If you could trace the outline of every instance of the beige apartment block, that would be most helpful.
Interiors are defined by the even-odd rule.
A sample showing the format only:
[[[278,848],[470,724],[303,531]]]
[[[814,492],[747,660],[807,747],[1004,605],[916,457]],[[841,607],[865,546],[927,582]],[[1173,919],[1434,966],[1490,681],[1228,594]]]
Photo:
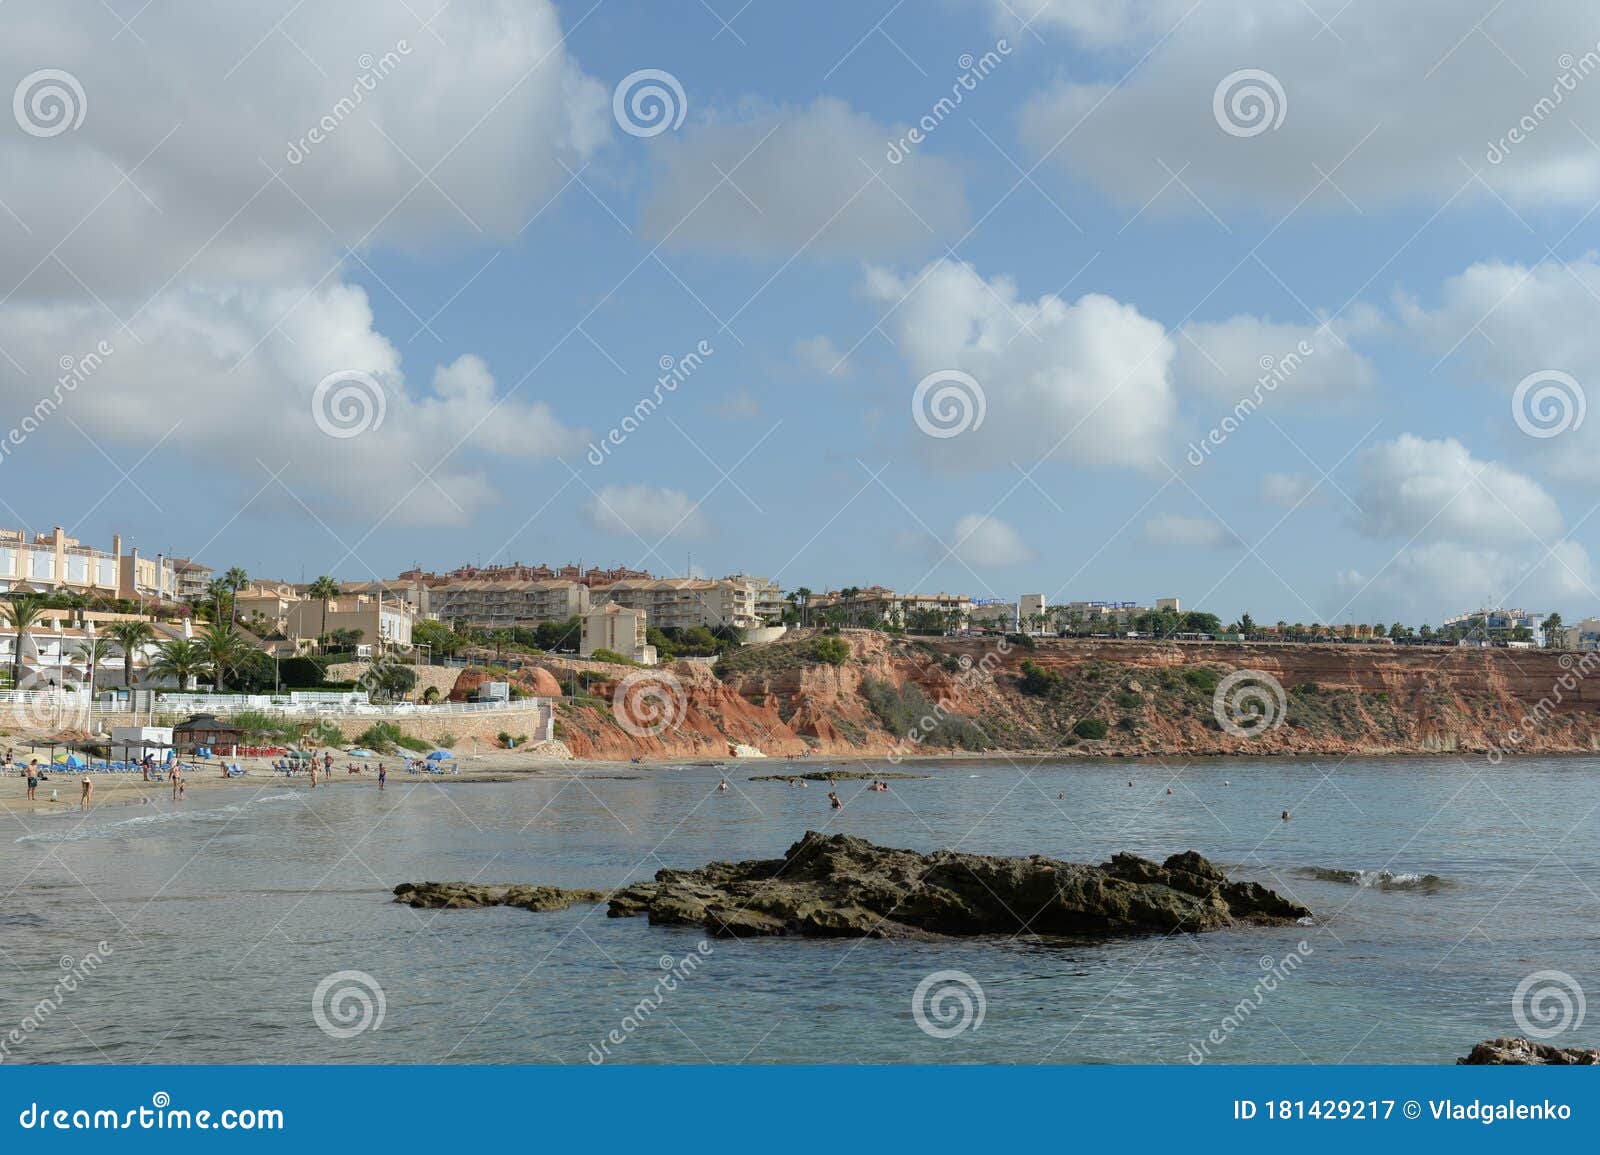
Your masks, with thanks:
[[[647,643],[647,615],[645,611],[629,608],[613,603],[593,607],[583,615],[580,645],[580,654],[591,657],[597,650],[610,650],[645,665],[656,665],[657,655],[655,648]]]

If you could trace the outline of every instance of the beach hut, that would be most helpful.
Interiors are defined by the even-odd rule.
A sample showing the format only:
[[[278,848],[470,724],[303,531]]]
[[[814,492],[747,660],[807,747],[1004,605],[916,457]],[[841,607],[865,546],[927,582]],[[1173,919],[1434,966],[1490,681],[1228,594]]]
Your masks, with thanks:
[[[243,736],[243,731],[222,721],[212,714],[201,713],[194,715],[173,727],[173,745],[179,749],[212,749],[230,755],[234,755]]]

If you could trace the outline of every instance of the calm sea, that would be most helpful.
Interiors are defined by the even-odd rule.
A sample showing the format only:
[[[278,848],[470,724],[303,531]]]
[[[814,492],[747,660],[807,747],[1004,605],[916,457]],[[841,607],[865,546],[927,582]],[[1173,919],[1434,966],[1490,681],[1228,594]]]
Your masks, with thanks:
[[[607,1062],[928,1063],[1449,1062],[1483,1038],[1562,1026],[1560,1044],[1600,1046],[1600,1007],[1585,1008],[1571,983],[1600,995],[1600,764],[1576,757],[1488,765],[1480,759],[1053,764],[943,763],[881,795],[845,782],[846,809],[830,813],[821,783],[803,790],[745,779],[786,765],[728,767],[734,791],[718,793],[714,768],[644,769],[478,785],[394,778],[382,795],[373,783],[194,791],[185,804],[108,805],[87,815],[0,817],[0,1043],[18,1026],[4,1062],[587,1062],[607,1050]],[[1296,897],[1317,913],[1316,925],[1061,944],[1022,939],[923,943],[778,939],[703,942],[700,932],[605,917],[604,907],[535,915],[520,910],[416,911],[391,903],[389,889],[405,880],[527,881],[606,888],[670,867],[779,854],[807,828],[846,831],[889,845],[1099,861],[1123,849],[1159,858],[1186,848]],[[103,940],[109,948],[91,974],[80,963]]]

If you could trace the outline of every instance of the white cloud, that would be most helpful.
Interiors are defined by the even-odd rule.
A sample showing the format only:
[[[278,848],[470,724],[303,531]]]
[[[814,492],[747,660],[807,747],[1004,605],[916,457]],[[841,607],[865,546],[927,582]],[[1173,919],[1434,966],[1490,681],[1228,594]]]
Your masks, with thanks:
[[[992,516],[968,514],[959,519],[954,526],[949,544],[954,556],[972,568],[994,568],[1018,565],[1033,560],[1035,553],[1019,532],[1012,526]]]
[[[281,482],[309,507],[336,516],[388,516],[396,524],[462,524],[494,499],[496,491],[482,468],[482,457],[535,462],[584,443],[587,433],[564,426],[544,403],[525,394],[504,397],[483,360],[469,354],[436,369],[428,391],[408,385],[398,350],[375,329],[367,295],[358,286],[336,285],[222,292],[173,291],[156,298],[139,323],[145,342],[138,345],[93,305],[16,305],[0,310],[0,343],[28,370],[26,378],[0,362],[0,405],[12,412],[31,412],[40,396],[53,392],[63,353],[82,361],[105,339],[109,348],[36,435],[57,444],[79,441],[73,423],[101,445],[134,447],[140,453],[166,438],[161,452],[200,462],[250,496],[287,463]],[[381,421],[351,438],[331,438],[318,424],[313,400],[319,381],[342,370],[367,374],[381,387]],[[359,423],[359,409],[351,409],[348,421],[330,423],[345,430]],[[379,402],[373,397],[368,412],[377,420]]]
[[[869,270],[866,291],[875,301],[898,305],[886,323],[911,373],[903,387],[905,426],[927,461],[941,468],[981,468],[1053,454],[1085,464],[1157,467],[1169,438],[1175,399],[1170,377],[1174,346],[1160,325],[1131,306],[1100,294],[1087,294],[1073,303],[1053,295],[1025,301],[1010,278],[983,279],[971,265],[940,259],[915,276],[902,277],[883,270]],[[959,369],[978,381],[984,416],[953,439],[919,434],[911,411],[916,384],[929,373]]]
[[[717,415],[728,420],[748,420],[760,415],[761,411],[760,403],[748,389],[739,388],[727,395],[714,409]]]
[[[547,0],[426,2],[415,15],[405,6],[370,0],[300,8],[275,21],[249,0],[218,0],[201,10],[152,5],[140,13],[133,32],[112,44],[102,9],[57,4],[37,18],[9,4],[0,11],[0,72],[11,86],[44,63],[73,74],[83,89],[87,109],[80,127],[43,140],[14,129],[0,134],[0,171],[28,177],[5,182],[5,203],[28,227],[0,226],[0,294],[19,296],[81,295],[80,279],[139,328],[138,304],[169,280],[312,284],[353,246],[421,244],[443,236],[513,235],[566,177],[561,164],[580,164],[612,134],[608,92],[566,55],[558,12]],[[303,141],[313,129],[326,134],[320,144]],[[287,159],[293,147],[304,155],[297,165]]]
[[[798,340],[792,345],[792,353],[800,364],[811,370],[830,376],[848,376],[852,370],[846,359],[846,354],[840,351],[826,334]]]
[[[1405,295],[1397,301],[1400,318],[1421,346],[1453,369],[1488,383],[1505,401],[1503,428],[1560,481],[1600,486],[1600,419],[1587,414],[1589,397],[1600,384],[1600,329],[1593,323],[1600,289],[1600,261],[1592,254],[1564,265],[1551,261],[1534,267],[1498,262],[1478,262],[1444,283],[1437,305],[1430,308]],[[1530,376],[1552,371],[1570,376],[1577,386],[1547,380],[1534,383],[1519,402],[1515,397],[1519,383]],[[1530,429],[1549,435],[1522,440],[1518,429]],[[1539,396],[1544,388],[1552,390],[1546,399]]]
[[[1145,522],[1143,529],[1145,538],[1152,543],[1166,547],[1193,548],[1235,548],[1240,544],[1237,537],[1216,521],[1206,518],[1173,514],[1158,514]]]
[[[1385,199],[1443,201],[1465,187],[1462,200],[1490,195],[1473,185],[1471,171],[1512,203],[1588,204],[1600,195],[1600,155],[1575,127],[1600,117],[1600,63],[1592,5],[1583,0],[1548,0],[1534,21],[1518,10],[1440,0],[1328,6],[1236,0],[1065,3],[1024,0],[1019,12],[1065,32],[1091,56],[1067,81],[1035,97],[1024,110],[1022,136],[1036,152],[1091,180],[1120,201],[1139,206],[1167,185],[1159,206],[1200,213],[1186,188],[1214,207],[1241,200],[1286,210],[1310,194],[1313,207],[1352,212],[1346,197],[1367,211]],[[1283,119],[1277,128],[1246,137],[1220,129],[1212,106],[1220,81],[1245,68],[1271,73],[1282,90]],[[1526,134],[1521,143],[1505,144],[1513,128]],[[1183,187],[1170,183],[1171,172],[1182,172]],[[1018,43],[1044,52],[1024,34]]]
[[[1268,473],[1263,476],[1260,483],[1260,494],[1263,501],[1271,505],[1290,508],[1317,500],[1321,492],[1317,485],[1318,479],[1306,473]]]
[[[672,247],[789,259],[803,248],[808,254],[859,257],[925,249],[966,220],[966,207],[958,174],[947,161],[919,153],[894,166],[885,159],[886,146],[896,133],[834,98],[824,97],[805,108],[784,107],[746,121],[706,123],[657,140],[664,167],[642,212],[643,233]]]
[[[1536,481],[1503,465],[1476,459],[1456,440],[1427,440],[1405,433],[1395,440],[1365,450],[1359,460],[1355,502],[1362,508],[1357,527],[1370,536],[1502,546],[1553,541],[1562,531],[1563,519],[1554,499]]]
[[[704,516],[686,494],[677,490],[640,484],[612,484],[602,488],[580,508],[585,520],[602,532],[639,537],[653,544],[656,539],[670,535],[694,537],[703,535],[708,527]]]
[[[1174,375],[1179,384],[1227,401],[1247,395],[1294,397],[1340,393],[1369,385],[1374,375],[1370,362],[1351,348],[1338,325],[1329,327],[1273,322],[1250,315],[1237,315],[1221,322],[1189,322],[1179,330]]]
[[[1444,542],[1419,543],[1404,550],[1371,576],[1350,570],[1338,576],[1338,585],[1351,600],[1345,619],[1368,620],[1401,614],[1408,623],[1440,625],[1444,617],[1487,604],[1517,606],[1537,611],[1596,603],[1592,567],[1587,551],[1575,541],[1561,541],[1547,554],[1543,549],[1509,550]]]

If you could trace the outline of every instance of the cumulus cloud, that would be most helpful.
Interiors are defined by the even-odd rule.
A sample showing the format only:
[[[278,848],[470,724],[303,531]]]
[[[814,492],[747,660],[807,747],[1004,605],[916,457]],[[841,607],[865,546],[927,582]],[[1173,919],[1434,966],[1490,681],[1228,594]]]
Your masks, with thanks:
[[[612,133],[608,90],[583,74],[563,48],[559,15],[548,1],[468,0],[412,8],[371,0],[302,8],[282,15],[281,29],[249,0],[220,0],[197,8],[154,5],[139,13],[134,36],[109,44],[103,9],[56,4],[44,18],[7,6],[0,15],[0,72],[10,86],[46,63],[78,80],[86,108],[80,127],[45,138],[14,130],[0,133],[0,172],[28,174],[6,183],[5,203],[27,227],[0,227],[0,260],[10,298],[82,294],[80,279],[104,300],[132,299],[118,314],[133,315],[145,296],[170,282],[313,283],[351,246],[423,244],[445,236],[513,235],[566,177],[561,163],[580,164]]]
[[[849,376],[851,369],[843,354],[826,334],[798,340],[794,343],[791,350],[798,363],[810,370],[830,376]]]
[[[1395,440],[1370,447],[1359,458],[1355,502],[1362,508],[1357,527],[1370,536],[1501,546],[1553,541],[1562,531],[1563,519],[1555,501],[1538,482],[1499,463],[1477,460],[1458,440],[1428,440],[1405,433]]]
[[[1533,440],[1521,442],[1557,480],[1600,486],[1600,419],[1586,419],[1589,395],[1600,382],[1600,331],[1593,322],[1600,289],[1600,260],[1590,255],[1563,265],[1553,261],[1533,267],[1495,261],[1476,263],[1444,283],[1435,305],[1426,306],[1410,295],[1398,297],[1400,319],[1417,342],[1453,370],[1486,383],[1505,399],[1504,430],[1537,433]],[[1518,398],[1518,385],[1533,375],[1539,376]]]
[[[1320,491],[1317,486],[1318,479],[1306,473],[1268,473],[1262,477],[1259,488],[1262,500],[1268,504],[1288,508],[1316,500]]]
[[[537,461],[583,444],[587,432],[566,427],[543,402],[526,395],[503,395],[484,360],[468,354],[436,369],[428,390],[409,385],[397,349],[376,329],[366,293],[360,287],[332,284],[317,288],[169,292],[155,299],[140,322],[143,345],[120,333],[96,305],[14,305],[0,310],[0,343],[27,371],[27,377],[0,361],[0,403],[11,412],[32,412],[40,396],[56,392],[63,354],[76,359],[81,377],[38,431],[41,439],[73,437],[72,422],[99,443],[148,449],[166,437],[165,448],[235,481],[246,498],[287,463],[281,482],[310,507],[337,516],[388,516],[395,524],[462,524],[496,496],[482,460]],[[336,373],[361,374],[372,384],[351,380],[343,401],[339,385],[317,392],[320,382]]]
[[[784,107],[748,120],[708,122],[657,141],[663,167],[641,214],[644,234],[671,247],[787,259],[803,249],[808,254],[857,257],[924,249],[965,222],[966,208],[958,174],[946,161],[918,152],[897,165],[887,163],[884,150],[896,133],[837,99],[824,97],[805,108]]]
[[[1574,603],[1589,604],[1594,601],[1592,564],[1586,550],[1574,541],[1560,541],[1548,553],[1542,549],[1518,551],[1445,542],[1418,543],[1400,552],[1385,566],[1369,574],[1350,570],[1339,575],[1338,585],[1350,602],[1345,617],[1363,621],[1400,613],[1415,624],[1426,620],[1437,626],[1445,615],[1463,612],[1485,604],[1519,606],[1534,610],[1550,610]]]
[[[1033,560],[1035,553],[1020,533],[1012,526],[996,517],[976,514],[967,514],[957,521],[952,531],[950,547],[956,557],[972,568],[989,567],[994,568],[1018,565]]]
[[[1175,347],[1160,323],[1142,315],[1137,308],[1101,294],[1087,294],[1074,302],[1052,295],[1027,301],[1007,276],[985,280],[970,263],[941,260],[906,278],[883,270],[869,270],[865,290],[874,301],[897,306],[885,323],[911,372],[904,386],[906,426],[925,459],[940,468],[978,468],[1053,455],[1085,464],[1155,467],[1161,459],[1170,434],[1175,397],[1170,376]],[[930,389],[917,413],[911,413],[918,380],[949,369],[970,375],[978,387],[954,385],[965,394],[964,430],[955,439],[922,436],[912,418],[948,433],[957,414],[928,413],[939,392]]]
[[[1224,400],[1257,393],[1287,397],[1325,395],[1368,386],[1375,376],[1370,362],[1352,348],[1337,326],[1323,327],[1307,324],[1277,323],[1251,315],[1238,315],[1219,322],[1189,322],[1179,330],[1174,375],[1179,384]]]
[[[611,484],[603,487],[580,508],[585,520],[595,528],[608,533],[640,537],[649,541],[670,535],[693,537],[702,536],[707,528],[706,519],[686,494],[674,489],[643,484]]]
[[[1493,9],[1446,0],[1347,5],[1334,12],[1322,6],[1214,0],[1199,6],[1177,0],[1097,0],[1083,5],[1026,0],[1017,12],[1068,34],[1092,59],[1071,78],[1032,99],[1024,111],[1022,135],[1032,148],[1129,204],[1143,204],[1181,170],[1184,185],[1212,206],[1238,200],[1286,210],[1311,194],[1312,205],[1346,212],[1384,202],[1489,195],[1469,184],[1474,169],[1495,193],[1515,203],[1587,204],[1600,195],[1600,156],[1574,127],[1600,116],[1599,55],[1591,5],[1582,0],[1549,0],[1534,21],[1509,6]],[[1247,68],[1269,74],[1273,81],[1256,85],[1269,103],[1263,120],[1233,112],[1234,135],[1222,129],[1213,105],[1224,78]],[[1162,204],[1201,212],[1183,189],[1172,184]]]
[[[1238,538],[1216,521],[1207,518],[1174,514],[1159,514],[1146,521],[1143,530],[1146,540],[1159,546],[1186,548],[1236,548],[1240,543]]]

